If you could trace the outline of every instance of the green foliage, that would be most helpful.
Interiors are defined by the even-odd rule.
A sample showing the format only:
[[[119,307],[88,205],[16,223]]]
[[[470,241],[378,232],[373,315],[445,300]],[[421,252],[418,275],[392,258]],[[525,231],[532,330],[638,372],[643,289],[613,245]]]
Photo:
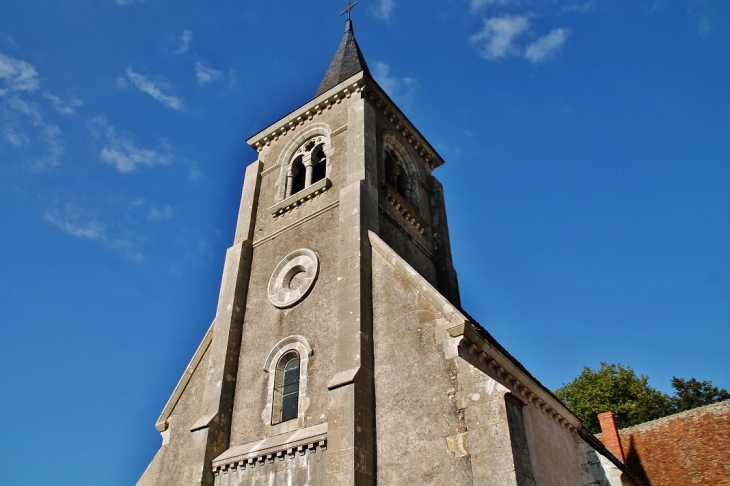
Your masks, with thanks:
[[[720,389],[713,386],[711,381],[697,381],[694,377],[687,380],[675,377],[673,377],[671,381],[672,386],[675,390],[675,394],[672,398],[672,403],[673,413],[683,412],[695,408],[727,400],[730,400],[730,393],[725,389]]]
[[[571,382],[556,390],[555,395],[560,399],[581,419],[589,430],[594,433],[601,432],[597,416],[601,412],[614,411],[618,428],[624,428],[671,414],[671,400],[669,396],[648,385],[648,376],[637,376],[633,369],[619,364],[610,364],[603,362],[599,370],[595,371],[589,367],[584,367],[582,373]]]
[[[686,380],[676,377],[672,377],[672,385],[676,393],[671,397],[650,386],[646,375],[637,376],[633,369],[620,364],[610,364],[603,362],[599,370],[595,371],[589,367],[585,367],[579,376],[569,383],[555,391],[555,395],[567,405],[583,422],[588,429],[595,434],[601,431],[597,417],[599,413],[610,411],[614,412],[618,428],[623,428],[706,405],[730,399],[730,394],[727,390],[714,387],[711,381],[698,381],[693,378]]]

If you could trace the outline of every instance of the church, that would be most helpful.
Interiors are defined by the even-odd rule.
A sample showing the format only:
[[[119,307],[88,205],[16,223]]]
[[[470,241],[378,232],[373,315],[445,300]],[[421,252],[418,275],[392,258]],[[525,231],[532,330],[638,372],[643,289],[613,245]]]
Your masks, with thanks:
[[[452,261],[443,189],[433,172],[445,162],[371,76],[348,18],[343,39],[313,99],[246,140],[258,156],[246,170],[233,244],[227,251],[215,318],[155,423],[163,442],[137,486],[370,485],[499,485],[540,486],[639,485],[618,457],[585,428],[579,419],[461,308],[458,282]]]

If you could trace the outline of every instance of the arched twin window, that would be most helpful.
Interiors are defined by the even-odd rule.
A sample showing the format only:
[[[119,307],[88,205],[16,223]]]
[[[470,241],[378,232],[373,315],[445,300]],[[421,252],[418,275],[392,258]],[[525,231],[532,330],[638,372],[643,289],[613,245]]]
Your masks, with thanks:
[[[275,373],[272,408],[272,425],[298,418],[300,374],[300,359],[299,354],[295,351],[289,351],[281,357],[277,364]]]
[[[304,142],[294,154],[291,163],[288,168],[286,176],[286,188],[285,197],[287,198],[299,192],[317,182],[325,178],[327,170],[327,157],[325,147],[325,138],[321,136],[316,136]]]

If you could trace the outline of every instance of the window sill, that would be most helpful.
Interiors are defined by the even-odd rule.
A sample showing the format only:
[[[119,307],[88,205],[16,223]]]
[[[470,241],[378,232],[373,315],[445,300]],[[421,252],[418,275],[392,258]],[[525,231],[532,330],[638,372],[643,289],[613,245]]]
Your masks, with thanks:
[[[274,217],[277,217],[303,204],[309,200],[327,191],[331,186],[331,182],[328,178],[324,178],[284,200],[269,208],[269,210]]]
[[[402,197],[390,184],[385,184],[385,198],[395,209],[399,213],[421,234],[424,234],[425,230],[428,226],[424,219],[419,215],[415,208]]]

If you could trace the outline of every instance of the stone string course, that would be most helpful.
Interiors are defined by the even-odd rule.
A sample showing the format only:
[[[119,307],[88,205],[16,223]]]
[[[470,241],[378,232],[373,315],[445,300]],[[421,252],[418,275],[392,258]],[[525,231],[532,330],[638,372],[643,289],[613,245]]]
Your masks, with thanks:
[[[254,468],[258,465],[262,465],[267,462],[272,463],[277,460],[282,461],[288,458],[292,458],[296,455],[314,454],[319,450],[327,450],[327,438],[319,438],[294,447],[284,447],[278,450],[262,451],[248,455],[243,458],[236,458],[226,462],[219,463],[213,466],[214,475],[226,474],[229,470],[234,471],[238,469]]]

